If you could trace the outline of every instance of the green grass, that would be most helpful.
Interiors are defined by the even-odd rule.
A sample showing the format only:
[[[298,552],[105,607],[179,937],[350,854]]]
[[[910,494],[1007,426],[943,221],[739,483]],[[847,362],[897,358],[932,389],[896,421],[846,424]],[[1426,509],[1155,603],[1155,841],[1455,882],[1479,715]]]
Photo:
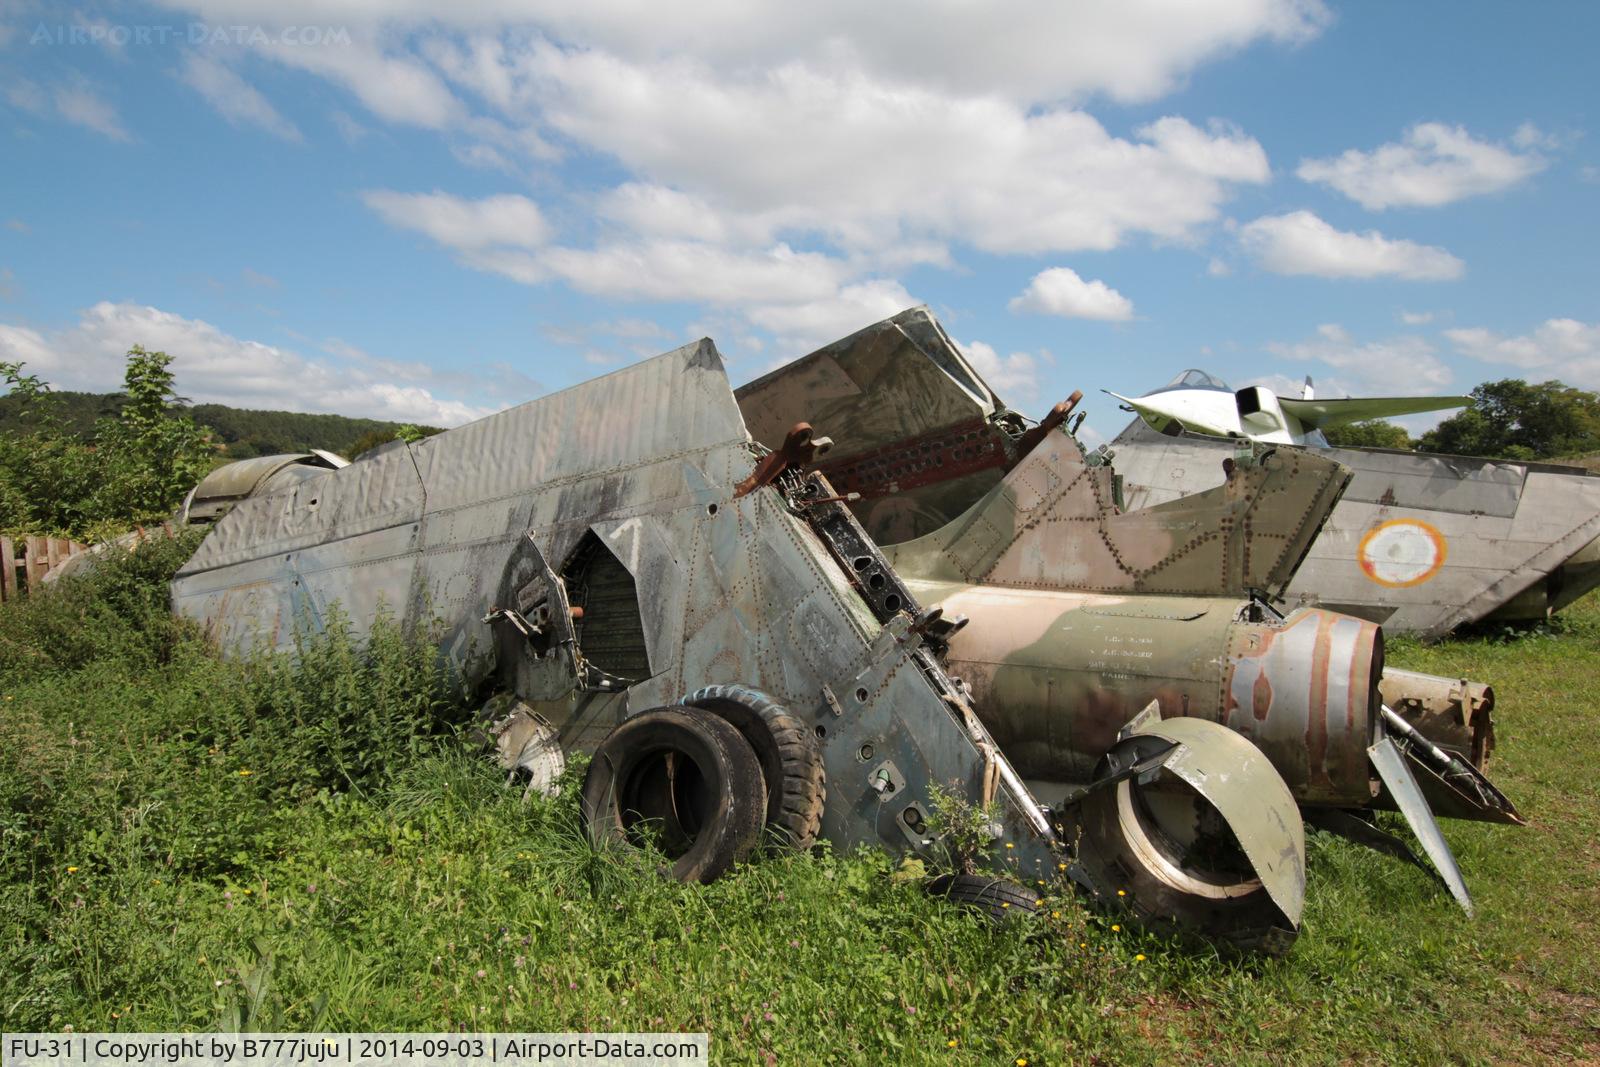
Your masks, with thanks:
[[[1600,743],[1590,681],[1600,675],[1600,603],[1591,597],[1550,630],[1513,638],[1468,638],[1431,647],[1396,642],[1391,663],[1492,681],[1499,695],[1499,747],[1490,772],[1530,819],[1529,828],[1447,825],[1480,909],[1470,921],[1418,871],[1321,835],[1313,836],[1306,929],[1286,960],[1233,960],[1132,932],[1063,898],[1041,916],[994,929],[924,895],[881,855],[765,858],[706,888],[666,883],[640,862],[591,850],[578,831],[572,782],[559,799],[524,802],[450,734],[465,714],[416,649],[391,633],[363,658],[337,636],[305,652],[306,667],[221,664],[197,635],[167,619],[155,579],[183,553],[178,545],[119,565],[80,588],[0,611],[0,1008],[6,1030],[147,1030],[201,1028],[709,1030],[718,1062],[1171,1062],[1523,1062],[1600,1057],[1600,978],[1596,978]]]

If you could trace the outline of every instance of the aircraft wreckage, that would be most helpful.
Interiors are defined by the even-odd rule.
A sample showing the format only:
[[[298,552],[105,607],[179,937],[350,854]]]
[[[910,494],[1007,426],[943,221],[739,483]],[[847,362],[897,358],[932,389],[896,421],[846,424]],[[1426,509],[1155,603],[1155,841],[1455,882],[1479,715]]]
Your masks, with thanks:
[[[1312,451],[1352,470],[1349,485],[1283,592],[1287,604],[1329,608],[1383,624],[1388,631],[1438,637],[1467,622],[1539,620],[1600,585],[1600,476],[1576,467],[1373,449],[1313,447]],[[803,408],[821,433],[851,427],[821,468],[841,491],[860,495],[852,506],[871,535],[885,545],[930,533],[964,512],[999,481],[1027,423],[984,382],[925,308],[914,308],[845,338],[739,389],[740,402],[758,439],[767,440],[788,415]],[[1184,425],[1241,430],[1248,436],[1326,444],[1323,438],[1290,433],[1334,421],[1434,408],[1465,398],[1286,400],[1256,386],[1233,392],[1204,372],[1191,372],[1144,398],[1123,398],[1138,415],[1093,461],[1115,463],[1117,504],[1133,510],[1164,504],[1221,485],[1224,465],[1242,442],[1189,431]]]
[[[993,809],[994,863],[1015,883],[1063,885],[1159,927],[1176,926],[1249,949],[1281,951],[1294,939],[1305,899],[1305,820],[1414,861],[1410,848],[1365,817],[1373,806],[1399,807],[1449,890],[1470,910],[1468,893],[1432,814],[1520,822],[1478,767],[1491,742],[1487,686],[1384,670],[1379,626],[1325,609],[1273,607],[1350,480],[1348,467],[1313,453],[1252,444],[1229,455],[1221,486],[1165,505],[1121,509],[1114,471],[1067,432],[1064,409],[1034,428],[995,405],[978,425],[960,421],[992,398],[953,347],[918,343],[943,334],[926,314],[879,329],[864,360],[808,357],[734,394],[709,339],[413,444],[394,442],[337,469],[324,457],[282,457],[202,482],[185,509],[213,527],[172,583],[174,609],[201,622],[228,651],[292,646],[295,632],[341,611],[360,635],[386,610],[419,629],[441,619],[440,649],[465,681],[482,689],[502,760],[545,786],[570,751],[592,753],[580,804],[592,837],[636,843],[648,833],[684,879],[710,880],[750,853],[765,833],[802,849],[818,839],[922,855],[936,851],[935,790]],[[811,430],[901,442],[934,420],[948,448],[864,454]],[[926,517],[933,499],[954,517],[885,549],[870,533],[881,507],[897,519]],[[862,493],[862,487],[892,462],[898,489]],[[874,421],[862,427],[836,416],[847,407]],[[981,905],[989,881],[962,890]]]

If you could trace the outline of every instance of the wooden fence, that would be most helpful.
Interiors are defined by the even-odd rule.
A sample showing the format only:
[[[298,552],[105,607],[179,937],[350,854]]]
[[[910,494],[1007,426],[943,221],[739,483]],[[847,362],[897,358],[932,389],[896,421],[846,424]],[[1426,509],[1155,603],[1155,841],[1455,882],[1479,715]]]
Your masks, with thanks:
[[[58,566],[72,556],[89,550],[89,546],[65,539],[40,537],[12,538],[0,536],[0,600],[13,601],[29,589],[36,589],[50,570]]]

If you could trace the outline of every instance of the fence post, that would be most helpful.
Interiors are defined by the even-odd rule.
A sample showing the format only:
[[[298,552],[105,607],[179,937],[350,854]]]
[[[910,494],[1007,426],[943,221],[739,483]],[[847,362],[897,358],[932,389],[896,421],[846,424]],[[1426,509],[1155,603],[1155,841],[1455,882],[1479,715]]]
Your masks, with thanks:
[[[48,569],[48,539],[41,537],[27,537],[26,544],[25,572],[28,590],[30,594],[38,589],[44,575]]]
[[[0,600],[8,601],[17,599],[18,593],[18,586],[16,570],[16,559],[12,540],[8,537],[0,536]]]

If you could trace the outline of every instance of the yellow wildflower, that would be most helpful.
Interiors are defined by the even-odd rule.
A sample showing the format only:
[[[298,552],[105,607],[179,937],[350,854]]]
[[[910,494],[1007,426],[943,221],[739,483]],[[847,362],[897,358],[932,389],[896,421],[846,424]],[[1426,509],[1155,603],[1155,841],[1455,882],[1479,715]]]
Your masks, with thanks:
[[[1135,959],[1141,962],[1146,959],[1145,955],[1141,953],[1142,954],[1136,954]]]
[[[1120,932],[1121,928],[1119,924],[1113,924],[1110,928],[1112,932]]]
[[[75,873],[80,869],[76,866],[68,866],[65,871],[69,874]]]
[[[252,771],[245,769],[241,769],[238,773],[239,776],[244,777],[250,776],[252,773]]]
[[[947,1041],[947,1048],[953,1048],[957,1047],[959,1043],[957,1039],[953,1038]]]

